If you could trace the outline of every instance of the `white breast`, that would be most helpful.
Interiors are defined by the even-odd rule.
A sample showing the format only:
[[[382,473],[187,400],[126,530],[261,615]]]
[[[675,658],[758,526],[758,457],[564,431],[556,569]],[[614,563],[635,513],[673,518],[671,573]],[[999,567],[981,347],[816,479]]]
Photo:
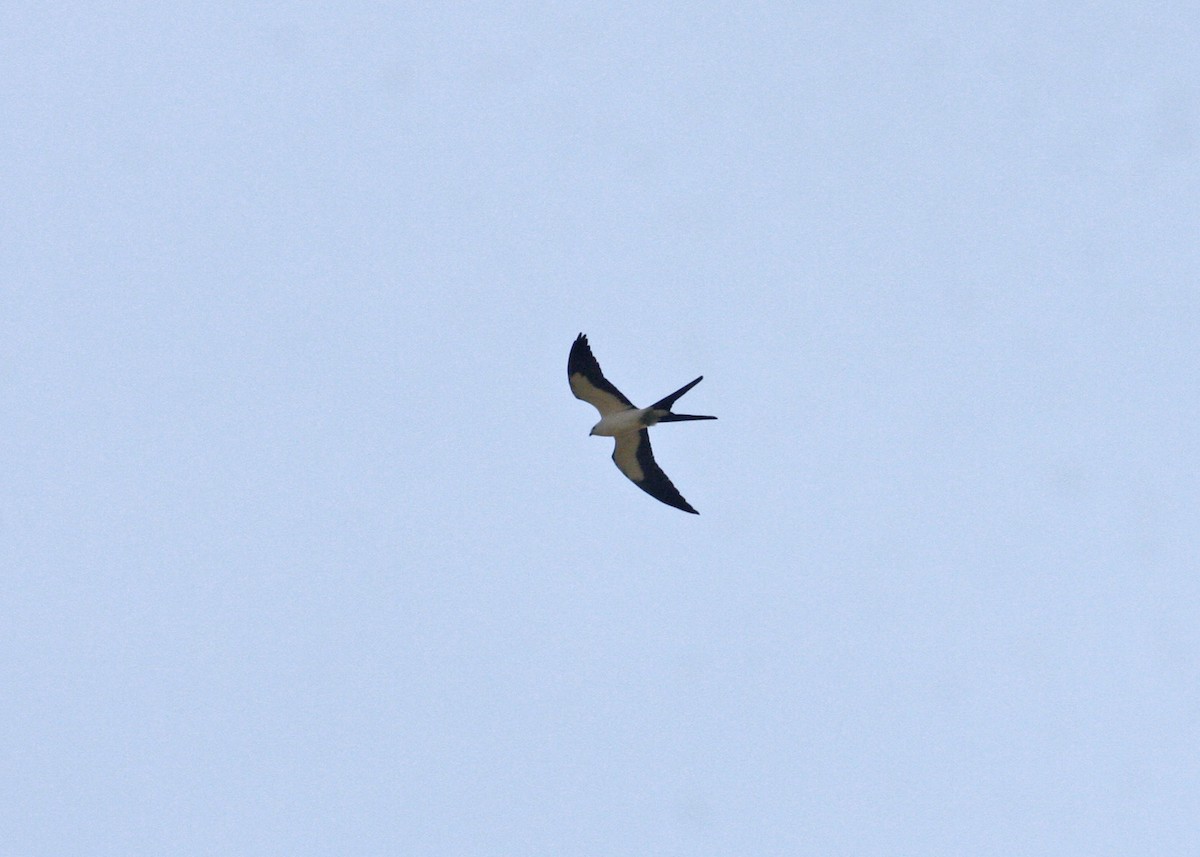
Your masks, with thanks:
[[[602,436],[615,436],[629,432],[638,431],[646,426],[643,417],[648,409],[628,409],[604,416],[592,429],[592,434]]]

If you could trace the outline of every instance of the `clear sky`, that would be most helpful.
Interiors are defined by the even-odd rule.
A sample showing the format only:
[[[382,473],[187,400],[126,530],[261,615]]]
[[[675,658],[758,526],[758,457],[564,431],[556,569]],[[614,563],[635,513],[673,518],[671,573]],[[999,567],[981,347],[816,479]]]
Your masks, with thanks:
[[[1200,852],[1200,23],[1194,4],[672,3],[11,3],[0,8],[0,397],[0,856],[68,855],[1193,855]],[[622,392],[644,405],[703,373],[684,410],[721,419],[654,429],[658,461],[701,515],[686,515],[639,492],[611,464],[611,441],[587,436],[597,414],[567,390],[567,349],[581,330]]]

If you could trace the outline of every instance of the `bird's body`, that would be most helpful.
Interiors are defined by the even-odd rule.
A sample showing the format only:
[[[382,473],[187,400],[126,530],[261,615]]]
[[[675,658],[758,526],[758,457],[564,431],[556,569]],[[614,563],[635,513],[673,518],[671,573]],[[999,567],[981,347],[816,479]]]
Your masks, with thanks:
[[[591,435],[615,437],[614,463],[637,486],[663,503],[693,514],[699,514],[685,500],[654,460],[647,428],[662,422],[709,420],[717,417],[675,414],[669,410],[676,400],[702,380],[703,375],[648,408],[637,408],[604,377],[589,347],[586,336],[580,333],[572,347],[568,364],[568,380],[573,393],[576,397],[593,405],[601,413],[601,420],[591,429]]]
[[[590,435],[615,437],[628,432],[640,430],[656,423],[652,409],[645,408],[641,409],[628,409],[605,415],[591,430]]]

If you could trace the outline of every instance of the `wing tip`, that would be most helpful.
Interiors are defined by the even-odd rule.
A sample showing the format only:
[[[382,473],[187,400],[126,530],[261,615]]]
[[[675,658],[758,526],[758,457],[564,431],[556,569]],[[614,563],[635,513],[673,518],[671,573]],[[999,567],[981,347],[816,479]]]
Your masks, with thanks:
[[[699,515],[699,512],[688,504],[686,500],[679,503],[672,503],[661,499],[663,498],[655,497],[666,505],[673,507],[687,513],[695,515]]]

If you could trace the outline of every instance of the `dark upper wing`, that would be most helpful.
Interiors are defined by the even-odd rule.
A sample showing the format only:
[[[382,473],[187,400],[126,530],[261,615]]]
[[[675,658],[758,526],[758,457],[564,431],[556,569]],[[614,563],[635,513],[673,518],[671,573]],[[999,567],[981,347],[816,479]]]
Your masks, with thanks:
[[[604,377],[598,363],[592,353],[585,335],[581,333],[574,342],[569,355],[568,368],[569,383],[574,396],[595,406],[602,416],[634,407],[631,402]]]
[[[643,429],[636,433],[631,432],[617,436],[612,460],[622,472],[641,489],[663,503],[693,514],[698,514],[682,496],[654,460],[647,429]]]

